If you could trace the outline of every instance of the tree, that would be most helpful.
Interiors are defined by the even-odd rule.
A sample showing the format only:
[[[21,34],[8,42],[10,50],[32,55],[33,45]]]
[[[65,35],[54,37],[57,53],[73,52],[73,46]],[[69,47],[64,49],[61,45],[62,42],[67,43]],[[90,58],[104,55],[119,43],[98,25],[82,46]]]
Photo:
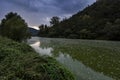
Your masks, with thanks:
[[[96,2],[91,5],[87,7],[83,10],[75,14],[69,18],[68,19],[64,19],[61,21],[60,22],[58,17],[52,17],[50,23],[51,23],[51,27],[49,27],[49,31],[48,33],[49,35],[43,37],[59,37],[70,38],[74,38],[91,39],[95,39],[112,40],[120,40],[120,9],[120,0],[97,0]]]
[[[51,18],[50,24],[53,26],[57,25],[58,23],[59,25],[60,19],[60,18],[56,16],[55,16]]]
[[[111,40],[120,40],[120,36],[119,38],[120,34],[120,19],[117,19],[113,22],[115,23],[106,23],[106,25],[104,29],[104,32],[107,32],[105,34],[108,39]]]
[[[41,37],[47,36],[49,32],[49,27],[47,25],[41,24],[39,27],[39,31],[38,35]]]
[[[29,34],[27,23],[24,21],[26,20],[24,20],[16,13],[11,12],[9,13],[4,17],[6,18],[1,21],[0,29],[0,33],[3,37],[7,37],[16,41],[22,42],[21,41],[25,40],[30,37],[30,32]]]

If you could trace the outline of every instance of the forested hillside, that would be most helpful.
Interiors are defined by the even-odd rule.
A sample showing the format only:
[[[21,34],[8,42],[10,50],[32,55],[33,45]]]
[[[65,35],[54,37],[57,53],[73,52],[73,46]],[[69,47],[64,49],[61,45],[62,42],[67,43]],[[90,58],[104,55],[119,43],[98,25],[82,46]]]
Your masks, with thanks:
[[[53,25],[49,28],[42,28],[39,33],[39,36],[43,36],[44,33],[44,37],[53,37],[68,38],[72,38],[89,39],[95,39],[112,40],[120,40],[120,9],[120,0],[97,0],[96,2],[89,6],[84,9],[84,10],[77,13],[68,19],[65,19],[61,21],[57,24]]]

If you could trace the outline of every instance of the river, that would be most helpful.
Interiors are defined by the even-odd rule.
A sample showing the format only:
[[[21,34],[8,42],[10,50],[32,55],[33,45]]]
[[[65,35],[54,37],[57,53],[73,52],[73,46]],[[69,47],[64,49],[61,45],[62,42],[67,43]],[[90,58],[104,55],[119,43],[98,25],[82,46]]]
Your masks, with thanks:
[[[70,50],[74,50],[71,48],[75,48],[72,46],[76,46],[79,42],[80,43],[80,41],[76,39],[76,40],[65,39],[49,38],[48,38],[32,37],[32,38],[28,40],[28,44],[35,49],[35,51],[41,55],[41,56],[44,55],[50,56],[53,57],[67,68],[73,73],[76,79],[77,80],[113,80],[113,79],[107,76],[106,76],[101,72],[102,73],[97,72],[89,67],[84,65],[82,62],[82,61],[79,60],[75,57],[71,55],[71,53],[72,51]],[[67,46],[65,47],[61,46],[63,45]],[[69,49],[65,49],[68,47],[69,47]],[[76,52],[78,51],[74,49]],[[73,45],[68,45],[71,44]],[[82,40],[81,42],[82,43]],[[82,45],[84,44],[81,44]]]

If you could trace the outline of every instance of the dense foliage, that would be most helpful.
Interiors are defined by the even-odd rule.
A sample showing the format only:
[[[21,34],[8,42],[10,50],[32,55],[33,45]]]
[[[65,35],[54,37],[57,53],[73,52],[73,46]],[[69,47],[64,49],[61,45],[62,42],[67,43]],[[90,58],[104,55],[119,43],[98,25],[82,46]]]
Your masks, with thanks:
[[[30,35],[28,29],[27,23],[16,13],[11,12],[9,13],[4,17],[6,18],[1,21],[0,30],[0,35],[1,35],[5,37],[7,37],[16,41],[20,41],[19,42],[26,39],[30,37]]]
[[[58,27],[55,26],[58,26],[60,22],[60,18],[56,16],[55,16],[51,18],[50,23],[50,25],[53,27],[48,27],[48,26],[43,24],[39,26],[39,30],[40,30],[38,34],[39,36],[44,37],[44,36],[49,37],[47,36],[51,37],[58,34],[56,34],[57,32],[58,31],[59,31]]]
[[[91,39],[97,39],[114,40],[120,40],[120,10],[119,6],[120,8],[120,0],[97,0],[95,3],[90,6],[86,7],[84,10],[79,12],[68,19],[65,19],[58,24],[51,27],[49,29],[46,34],[46,36],[44,32],[44,35],[47,37],[57,37],[70,38],[74,38]],[[40,33],[40,37],[42,34],[43,33]],[[42,29],[39,31],[42,32]]]
[[[35,52],[31,47],[25,44],[21,44],[5,38],[0,37],[0,80],[74,80],[74,79],[71,73],[53,59],[49,57],[41,57],[36,53]]]

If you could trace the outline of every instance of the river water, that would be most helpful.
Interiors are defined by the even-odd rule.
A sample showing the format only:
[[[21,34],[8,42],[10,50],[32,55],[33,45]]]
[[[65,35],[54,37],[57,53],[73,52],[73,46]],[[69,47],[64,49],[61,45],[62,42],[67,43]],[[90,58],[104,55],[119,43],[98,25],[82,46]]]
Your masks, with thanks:
[[[63,49],[62,51],[58,49],[62,47],[61,45],[65,45],[67,47],[74,48],[70,45],[67,45],[67,43],[70,44],[74,44],[75,47],[75,44],[80,40],[72,40],[62,39],[48,38],[32,37],[32,38],[28,40],[28,44],[35,49],[35,51],[41,55],[47,55],[53,57],[67,68],[73,73],[76,79],[77,80],[113,80],[113,79],[107,76],[106,76],[102,73],[97,72],[93,70],[89,67],[84,65],[81,61],[76,59],[75,57],[70,55],[70,50],[67,51],[65,48],[65,52]]]

